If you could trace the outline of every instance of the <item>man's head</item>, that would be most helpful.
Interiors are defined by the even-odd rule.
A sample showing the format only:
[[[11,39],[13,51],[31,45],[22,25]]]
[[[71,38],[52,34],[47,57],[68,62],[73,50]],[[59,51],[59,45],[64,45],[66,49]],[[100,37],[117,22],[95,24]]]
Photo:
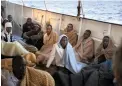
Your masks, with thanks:
[[[67,32],[69,32],[73,30],[73,24],[69,23],[71,24],[68,24],[67,28]]]
[[[121,42],[121,46],[119,46],[113,58],[113,68],[114,74],[118,84],[120,85],[118,86],[122,86],[122,44]]]
[[[12,26],[11,22],[6,22],[5,25],[6,32],[9,33],[12,31]]]
[[[104,49],[108,47],[109,43],[109,37],[108,36],[104,36],[103,41],[103,47]]]
[[[13,73],[17,79],[22,80],[25,74],[26,66],[26,62],[24,58],[20,56],[17,56],[13,58],[12,63]]]
[[[27,18],[27,22],[25,23],[30,24],[32,23],[32,19],[31,18]]]
[[[87,39],[89,36],[90,38],[91,32],[90,30],[86,30],[84,33],[83,37],[85,38],[83,39]]]
[[[13,20],[12,15],[8,15],[8,21],[11,22]]]
[[[52,30],[52,25],[47,25],[46,31],[47,35],[51,35],[50,34]]]
[[[63,36],[60,41],[60,44],[64,50],[66,47],[68,42],[68,38],[65,36]]]

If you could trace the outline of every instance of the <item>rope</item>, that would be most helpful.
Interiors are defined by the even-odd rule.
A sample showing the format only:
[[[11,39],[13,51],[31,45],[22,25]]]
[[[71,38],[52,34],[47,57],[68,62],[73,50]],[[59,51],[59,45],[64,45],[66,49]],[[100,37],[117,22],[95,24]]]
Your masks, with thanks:
[[[23,6],[25,6],[24,1],[25,0],[21,0],[23,4]]]
[[[22,15],[21,26],[22,28],[23,21],[23,17],[24,19],[23,14],[23,10],[24,2],[25,1],[21,0],[22,2]]]
[[[8,10],[8,1],[6,0],[6,19],[8,14],[7,8]]]

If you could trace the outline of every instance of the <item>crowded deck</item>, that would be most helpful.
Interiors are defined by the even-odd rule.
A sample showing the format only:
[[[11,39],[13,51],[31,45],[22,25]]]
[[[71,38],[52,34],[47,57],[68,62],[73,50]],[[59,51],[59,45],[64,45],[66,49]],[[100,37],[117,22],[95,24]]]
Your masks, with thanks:
[[[118,62],[121,66],[121,58],[119,58],[121,54],[121,47],[122,27],[121,25],[97,21],[81,18],[60,14],[53,13],[45,11],[45,15],[43,10],[33,9],[32,7],[33,13],[31,18],[29,13],[23,18],[25,22],[21,21],[15,21],[21,17],[12,15],[8,7],[6,17],[3,12],[1,16],[1,68],[1,72],[2,86],[116,86],[119,79],[116,74],[116,69],[119,75],[121,71],[121,67],[117,70]],[[46,18],[43,20],[42,14]],[[19,5],[14,4],[17,7],[19,8]],[[40,16],[36,14],[40,12]],[[14,5],[8,2],[10,5]],[[2,11],[4,12],[4,6]],[[27,7],[24,7],[27,11]]]

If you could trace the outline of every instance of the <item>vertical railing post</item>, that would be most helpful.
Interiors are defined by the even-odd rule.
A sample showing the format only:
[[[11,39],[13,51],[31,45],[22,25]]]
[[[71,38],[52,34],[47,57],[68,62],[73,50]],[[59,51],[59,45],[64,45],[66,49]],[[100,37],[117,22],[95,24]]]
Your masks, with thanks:
[[[6,16],[5,16],[7,19],[8,11],[7,13],[8,5],[8,1],[6,0],[5,4],[6,2]]]
[[[78,33],[79,31],[78,36],[78,40],[81,35],[81,33],[83,25],[83,19],[84,18],[80,19],[79,28],[79,29]]]
[[[109,24],[108,27],[108,35],[111,36],[111,24]]]
[[[24,3],[24,1],[22,0],[22,14],[21,25],[21,29],[23,25],[24,13],[23,15],[24,11],[23,13]]]
[[[62,19],[63,15],[61,15],[59,22],[59,34],[62,34],[60,33],[62,24]]]

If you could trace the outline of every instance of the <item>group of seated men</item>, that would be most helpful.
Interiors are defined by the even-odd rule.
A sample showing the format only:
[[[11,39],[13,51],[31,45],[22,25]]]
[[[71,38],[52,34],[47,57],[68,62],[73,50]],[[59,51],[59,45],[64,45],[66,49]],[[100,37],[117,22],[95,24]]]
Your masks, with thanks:
[[[52,25],[48,24],[46,27],[46,32],[43,32],[40,25],[36,23],[37,24],[33,23],[31,18],[28,18],[26,23],[23,25],[23,29],[22,36],[25,41],[19,40],[13,42],[12,37],[12,24],[9,20],[10,15],[9,15],[7,20],[4,21],[3,26],[3,30],[1,36],[2,37],[1,46],[3,67],[2,82],[3,86],[50,86],[54,86],[56,82],[57,86],[69,86],[65,84],[61,85],[57,84],[59,82],[63,82],[63,80],[57,81],[57,74],[59,75],[58,78],[61,78],[60,73],[58,72],[54,74],[54,80],[50,74],[44,71],[38,70],[32,67],[38,64],[43,64],[48,68],[52,66],[53,65],[57,67],[59,72],[60,71],[60,69],[64,69],[68,71],[68,78],[70,75],[70,77],[72,81],[71,75],[76,76],[77,79],[73,79],[73,80],[77,82],[76,80],[80,80],[77,76],[83,71],[81,70],[90,69],[99,69],[95,67],[94,66],[98,65],[100,70],[101,65],[106,65],[106,63],[108,63],[110,67],[106,68],[108,69],[111,68],[112,63],[111,62],[113,56],[116,49],[115,45],[114,44],[109,36],[104,36],[102,41],[99,47],[97,49],[95,54],[94,51],[94,41],[91,37],[91,33],[93,33],[89,30],[86,30],[82,36],[78,38],[77,34],[72,24],[68,24],[68,25],[64,31],[63,31],[61,36],[59,36],[55,31],[54,33]],[[38,49],[34,52],[31,52],[27,47],[30,46],[34,46]],[[10,72],[8,76],[6,76],[6,71],[5,69],[9,70],[9,72]],[[12,69],[8,66],[10,62]],[[85,84],[84,84],[83,86],[90,86]],[[80,86],[81,81],[76,84],[80,83],[79,84]],[[90,77],[92,81],[92,78]],[[54,81],[55,78],[55,83]]]

